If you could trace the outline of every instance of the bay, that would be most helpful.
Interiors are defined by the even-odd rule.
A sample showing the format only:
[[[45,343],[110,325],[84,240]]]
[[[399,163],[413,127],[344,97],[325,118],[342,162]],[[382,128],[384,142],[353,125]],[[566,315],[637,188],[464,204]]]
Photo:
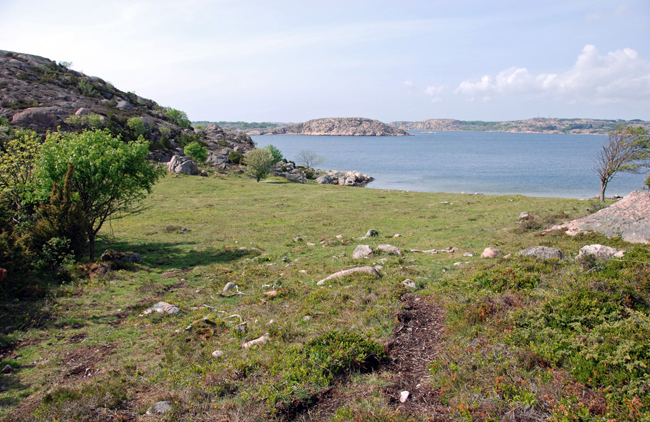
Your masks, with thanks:
[[[594,158],[607,138],[606,136],[580,135],[442,131],[433,133],[413,131],[414,136],[406,137],[271,135],[251,137],[260,148],[271,144],[280,149],[286,158],[300,164],[298,153],[303,150],[311,150],[325,159],[320,169],[356,170],[374,177],[375,181],[369,184],[367,188],[452,193],[479,193],[491,195],[516,194],[539,197],[592,198],[600,193],[600,179],[593,170]],[[608,197],[615,195],[625,196],[633,190],[642,190],[646,175],[618,173],[609,184],[606,193]]]

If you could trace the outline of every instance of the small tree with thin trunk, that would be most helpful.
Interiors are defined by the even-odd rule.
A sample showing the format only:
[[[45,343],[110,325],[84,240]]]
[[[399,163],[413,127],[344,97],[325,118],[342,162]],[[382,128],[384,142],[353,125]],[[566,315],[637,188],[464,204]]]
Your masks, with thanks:
[[[643,168],[648,166],[648,161],[650,158],[650,138],[648,138],[648,132],[642,127],[620,127],[609,133],[608,140],[602,147],[595,159],[594,171],[598,174],[601,182],[601,188],[600,201],[604,202],[607,185],[618,172],[638,172]]]
[[[81,133],[65,133],[57,132],[49,134],[42,147],[38,165],[38,179],[41,184],[43,201],[47,200],[55,184],[63,184],[69,168],[73,166],[74,170],[68,182],[80,201],[89,244],[89,258],[94,261],[95,253],[95,240],[105,221],[112,216],[136,211],[139,200],[144,198],[151,190],[156,181],[164,174],[164,170],[147,161],[148,151],[148,143],[141,136],[135,141],[126,143],[111,135],[109,131],[94,130]]]
[[[324,158],[317,155],[314,151],[310,150],[303,150],[298,153],[298,157],[299,161],[303,163],[306,166],[312,168],[321,164],[324,162]]]
[[[271,153],[268,148],[255,148],[247,152],[244,158],[244,163],[246,166],[248,171],[256,178],[257,182],[267,177],[273,169],[274,161],[273,155]]]

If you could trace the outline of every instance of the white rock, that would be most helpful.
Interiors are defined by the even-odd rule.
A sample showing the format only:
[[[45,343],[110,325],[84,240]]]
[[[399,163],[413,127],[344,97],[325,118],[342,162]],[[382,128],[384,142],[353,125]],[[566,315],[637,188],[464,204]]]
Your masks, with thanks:
[[[147,415],[158,414],[164,414],[172,410],[172,403],[168,401],[159,401],[154,404],[148,409],[146,413]]]
[[[148,315],[154,312],[161,313],[161,314],[165,313],[171,315],[179,314],[180,310],[177,306],[161,301],[144,311],[143,315]]]
[[[410,279],[406,279],[401,282],[404,286],[408,288],[415,289],[416,287],[416,285],[414,281]]]
[[[237,285],[233,282],[229,282],[224,286],[222,294],[225,295],[231,295],[235,294],[234,290],[237,290]]]
[[[221,358],[224,354],[224,352],[220,350],[216,350],[211,353],[212,357],[216,359]]]
[[[258,345],[264,344],[270,340],[270,335],[267,333],[262,336],[258,338],[242,344],[243,348],[247,349],[253,346]]]
[[[483,253],[481,254],[481,258],[493,258],[497,256],[501,255],[502,251],[494,248],[489,247],[484,249]]]
[[[400,392],[400,397],[399,399],[401,403],[405,403],[407,401],[410,394],[409,391],[405,391],[407,390]]]
[[[623,257],[621,256],[616,256],[621,252],[614,248],[598,244],[591,245],[587,245],[581,248],[578,255],[577,255],[576,259],[580,259],[588,255],[592,255],[599,259],[608,259],[613,256],[618,257]]]

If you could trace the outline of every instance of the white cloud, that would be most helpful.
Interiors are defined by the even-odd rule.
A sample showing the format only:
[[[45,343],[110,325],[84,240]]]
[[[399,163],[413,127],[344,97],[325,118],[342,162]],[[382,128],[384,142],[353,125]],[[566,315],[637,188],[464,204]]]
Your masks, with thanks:
[[[648,101],[650,97],[650,62],[640,58],[636,51],[628,48],[601,55],[594,45],[586,45],[572,68],[563,73],[545,73],[535,74],[524,68],[512,67],[501,72],[494,76],[487,75],[475,80],[468,80],[461,82],[455,92],[473,97],[504,96],[522,94],[550,96],[576,102],[599,104],[627,101]]]
[[[425,94],[431,97],[431,101],[435,103],[440,101],[441,103],[442,99],[441,95],[447,90],[447,86],[445,85],[437,85],[433,84],[435,85],[428,86],[424,91]]]

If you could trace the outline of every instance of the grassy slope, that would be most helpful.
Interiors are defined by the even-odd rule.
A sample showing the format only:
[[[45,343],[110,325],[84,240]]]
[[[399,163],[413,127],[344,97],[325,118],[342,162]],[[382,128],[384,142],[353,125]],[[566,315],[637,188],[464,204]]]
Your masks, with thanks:
[[[523,210],[537,215],[542,222],[583,216],[588,205],[584,200],[422,193],[290,184],[275,179],[260,183],[234,176],[226,178],[168,177],[156,186],[143,213],[113,222],[103,230],[103,247],[141,253],[144,261],[101,277],[81,280],[56,288],[48,299],[32,308],[23,303],[3,304],[4,344],[14,342],[14,350],[7,349],[2,365],[9,364],[20,369],[3,379],[0,401],[4,413],[24,420],[29,412],[37,419],[55,418],[70,419],[90,414],[108,419],[116,415],[142,414],[154,401],[168,399],[177,403],[170,420],[201,420],[223,415],[244,420],[263,420],[294,399],[307,399],[332,381],[291,367],[290,362],[300,360],[300,346],[332,330],[349,330],[383,345],[390,336],[405,288],[400,284],[406,277],[416,280],[419,294],[432,295],[448,310],[449,335],[439,360],[432,367],[442,400],[452,408],[452,417],[484,413],[496,416],[528,407],[550,415],[565,393],[556,389],[557,403],[543,401],[541,389],[521,389],[511,380],[515,393],[506,393],[493,381],[509,371],[530,384],[551,386],[556,378],[537,381],[539,368],[502,362],[502,353],[519,356],[502,334],[513,326],[506,321],[511,309],[522,309],[540,302],[529,290],[499,291],[477,288],[475,274],[493,265],[477,258],[485,247],[494,246],[508,253],[538,244],[559,246],[567,255],[574,255],[587,240],[616,245],[617,241],[538,236],[536,231],[518,230],[517,218]],[[353,277],[321,287],[315,283],[333,272],[363,264],[351,258],[355,245],[389,243],[403,249],[461,248],[456,254],[431,255],[407,252],[404,257],[380,256],[366,261],[372,264],[385,257],[383,278]],[[366,391],[362,399],[339,403],[338,421],[373,410],[375,414],[391,415],[387,399],[380,393],[388,375],[353,375],[353,383]],[[542,294],[555,294],[561,276],[578,270],[576,264],[558,264],[540,269],[515,259],[517,263],[543,273]],[[180,306],[182,313],[176,317],[138,316],[144,309],[161,300]],[[481,349],[481,343],[486,347],[482,362],[450,362],[456,357]],[[272,342],[246,351],[239,344],[269,332]],[[226,298],[218,295],[229,280],[235,282],[244,294]],[[458,381],[463,375],[473,379],[474,393],[468,394]],[[357,241],[371,227],[380,231],[380,237]],[[248,323],[245,334],[234,330],[240,320]],[[209,355],[218,348],[226,353],[218,360]],[[194,321],[199,321],[192,331],[183,330]],[[279,292],[275,298],[264,294],[271,290]],[[470,262],[462,267],[452,265],[456,261]],[[199,322],[207,316],[215,325]],[[503,269],[512,264],[498,260]],[[192,231],[178,234],[184,226]]]

